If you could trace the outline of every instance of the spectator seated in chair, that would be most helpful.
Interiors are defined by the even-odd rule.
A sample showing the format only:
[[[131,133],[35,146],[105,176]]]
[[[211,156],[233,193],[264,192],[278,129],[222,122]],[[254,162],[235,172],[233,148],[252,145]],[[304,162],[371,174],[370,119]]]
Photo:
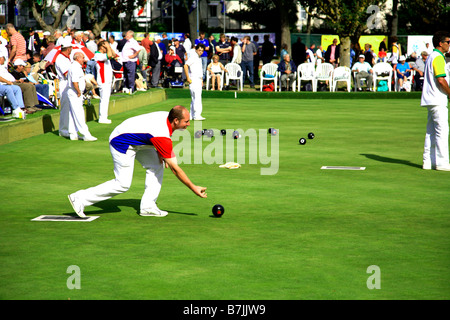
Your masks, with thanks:
[[[373,70],[369,63],[365,61],[365,57],[363,54],[359,55],[358,62],[355,63],[352,68],[352,71],[355,72],[356,86],[357,91],[362,91],[361,85],[361,81],[362,79],[366,79],[367,83],[367,91],[372,91],[373,79]]]
[[[13,110],[11,115],[16,118],[24,118],[22,113],[25,109],[22,96],[21,88],[9,81],[4,84],[0,84],[0,97],[6,96]],[[2,78],[0,76],[0,82],[3,82]],[[33,113],[32,111],[28,113]]]
[[[13,84],[19,86],[22,92],[22,94],[26,113],[34,113],[43,109],[36,107],[39,103],[37,96],[36,89],[34,85],[30,83],[28,83],[22,78],[18,80],[7,70],[7,66],[5,63],[5,59],[4,55],[0,55],[0,82],[9,84]],[[18,59],[17,58],[16,63]]]
[[[46,61],[41,60],[41,56],[39,53],[35,53],[34,55],[33,53],[33,62],[31,65],[30,73],[27,68],[28,75],[32,74],[30,75],[38,82],[40,78],[39,74],[43,75],[46,71],[46,67],[48,62]]]
[[[176,66],[181,66],[184,64],[183,63],[181,59],[175,52],[175,47],[173,46],[172,45],[169,49],[168,53],[165,56],[165,60],[168,72],[171,68],[172,71]]]
[[[399,62],[396,69],[397,75],[398,87],[400,91],[407,91],[405,84],[406,83],[408,78],[411,74],[411,69],[410,64],[406,62],[406,58],[402,55],[399,59]]]
[[[425,63],[428,57],[428,52],[426,51],[422,51],[421,53],[421,57],[420,57],[415,61],[413,66],[412,67],[412,68],[415,72],[414,77],[415,91],[422,91]]]
[[[222,71],[224,72],[228,72],[225,68],[221,62],[219,62],[219,57],[218,55],[214,55],[213,54],[211,63],[209,64],[207,68],[207,72],[209,72],[211,76],[211,91],[215,90],[215,85],[217,82],[217,87],[219,91],[222,91],[221,82],[222,78],[221,80]]]
[[[183,72],[181,70],[177,75],[176,68],[177,67],[182,67],[183,65],[182,59],[176,54],[176,49],[174,46],[170,46],[167,54],[165,55],[164,60],[165,65],[164,67],[167,73],[167,77],[165,80],[164,86],[167,87],[170,85],[170,82],[177,81],[181,81],[182,76]]]
[[[23,79],[25,84],[26,83],[33,84],[35,87],[36,91],[46,98],[49,99],[49,88],[48,84],[41,84],[36,81],[32,76],[28,77],[29,73],[31,73],[31,65],[19,59],[17,59],[14,63],[14,71],[11,73],[17,81],[18,80]]]
[[[290,55],[289,54],[285,54],[283,58],[283,61],[278,64],[278,70],[281,74],[281,79],[280,77],[281,85],[281,90],[284,91],[290,90],[287,86],[287,82],[289,79],[289,84],[292,86],[296,78],[296,72],[297,68],[294,62],[290,59]]]

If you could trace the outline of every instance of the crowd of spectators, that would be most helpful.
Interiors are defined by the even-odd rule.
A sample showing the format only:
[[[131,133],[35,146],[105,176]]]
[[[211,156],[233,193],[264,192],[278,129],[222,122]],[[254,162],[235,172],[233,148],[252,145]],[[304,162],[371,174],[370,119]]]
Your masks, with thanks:
[[[401,91],[422,90],[424,67],[426,59],[432,50],[429,43],[426,44],[427,49],[421,52],[419,58],[415,52],[408,56],[402,53],[402,49],[397,37],[392,37],[390,40],[391,46],[389,51],[383,40],[380,44],[376,55],[371,44],[366,43],[362,49],[358,42],[350,46],[350,67],[357,82],[356,85],[357,91],[362,91],[361,86],[361,82],[366,81],[368,91],[372,91],[373,69],[374,65],[382,62],[387,63],[392,66],[393,74],[393,83],[389,84]],[[314,43],[308,47],[303,43],[301,37],[298,37],[296,42],[292,46],[292,59],[294,63],[291,67],[295,71],[301,63],[312,63],[317,67],[322,63],[327,63],[332,64],[335,69],[340,65],[340,51],[341,47],[336,37],[332,42],[325,50],[320,44],[317,48]],[[278,69],[283,76],[283,69],[285,65],[284,56],[288,51],[288,44],[282,44],[282,49],[280,55],[281,61]],[[282,82],[282,91],[287,89]]]
[[[240,65],[245,79],[253,89],[259,78],[259,66],[272,62],[277,63],[281,78],[281,90],[290,90],[285,83],[294,81],[299,64],[307,62],[318,66],[323,63],[330,63],[335,68],[339,66],[340,56],[340,45],[337,38],[326,48],[312,44],[308,47],[302,41],[300,37],[292,45],[290,56],[288,44],[281,44],[280,61],[273,61],[276,53],[274,43],[270,42],[269,35],[265,35],[262,44],[256,34],[253,39],[246,35],[240,39],[221,34],[217,40],[212,34],[208,36],[200,31],[198,39],[191,39],[189,33],[185,33],[182,39],[174,38],[170,40],[165,32],[160,39],[151,39],[147,32],[141,41],[136,40],[132,30],[123,33],[122,39],[116,40],[112,34],[106,40],[115,57],[110,60],[112,73],[124,75],[121,87],[116,90],[129,94],[139,91],[167,86],[167,81],[174,78],[176,67],[183,67],[195,45],[202,43],[206,48],[201,58],[203,70],[203,80],[209,75],[212,79],[213,88],[222,89],[219,84],[227,63],[236,63]],[[45,30],[42,40],[36,31],[31,28],[25,37],[9,23],[6,27],[9,41],[0,36],[0,94],[7,97],[12,106],[14,116],[19,117],[20,112],[31,113],[37,112],[50,106],[44,102],[39,101],[38,96],[42,96],[54,102],[58,101],[55,92],[51,92],[45,81],[49,74],[56,74],[53,62],[45,60],[46,56],[69,39],[73,45],[83,46],[94,54],[99,50],[98,43],[105,40],[89,31],[71,30],[56,30],[52,34]],[[404,57],[397,39],[393,38],[389,57],[383,41],[376,56],[370,44],[366,44],[362,50],[358,44],[351,45],[350,66],[356,73],[355,65],[364,66],[365,79],[370,80],[373,65],[379,62],[388,62],[393,66],[399,80],[400,91],[404,89],[404,84],[413,72],[415,89],[420,90],[424,65],[428,52],[424,50],[420,57]],[[98,68],[96,59],[86,59],[83,69],[86,81],[86,93],[88,97],[100,99],[97,72]],[[179,68],[178,80],[184,85],[186,78],[183,68]],[[23,93],[21,99],[17,92]]]
[[[107,40],[111,49],[115,55],[110,61],[112,72],[116,75],[122,75],[122,80],[116,90],[129,94],[139,91],[167,86],[167,81],[173,75],[176,67],[181,71],[178,78],[183,86],[186,80],[183,67],[195,45],[202,43],[207,48],[201,57],[203,70],[203,79],[206,79],[207,72],[213,72],[214,85],[218,84],[218,67],[221,71],[226,64],[232,62],[240,65],[247,80],[252,88],[258,79],[260,61],[270,62],[275,54],[275,48],[268,35],[264,37],[264,42],[260,46],[258,35],[251,39],[248,35],[240,39],[228,37],[222,33],[217,42],[213,35],[206,36],[205,32],[200,32],[198,39],[191,39],[189,33],[185,33],[182,39],[169,39],[165,32],[160,39],[151,39],[147,32],[141,41],[136,40],[132,30],[123,33],[122,39],[117,40],[110,34]],[[56,50],[60,51],[67,41],[76,46],[83,46],[94,54],[99,50],[98,45],[102,38],[94,35],[92,31],[85,31],[69,29],[43,32],[43,38],[33,29],[29,29],[28,34],[18,32],[12,24],[7,24],[6,29],[9,39],[1,37],[0,54],[0,86],[0,95],[6,96],[13,109],[12,116],[19,117],[24,113],[32,114],[48,107],[53,107],[60,102],[56,93],[46,82],[54,78],[59,78],[54,59],[44,59]],[[100,99],[97,73],[98,63],[93,57],[84,62],[83,68],[86,84],[86,97]],[[38,95],[50,100],[54,105],[39,101]],[[17,92],[22,92],[21,100]],[[70,61],[73,63],[73,53]]]

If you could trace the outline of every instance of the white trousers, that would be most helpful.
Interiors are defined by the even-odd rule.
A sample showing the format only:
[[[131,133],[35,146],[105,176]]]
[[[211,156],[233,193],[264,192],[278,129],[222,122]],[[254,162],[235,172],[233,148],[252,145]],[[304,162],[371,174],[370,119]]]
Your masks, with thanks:
[[[60,135],[64,136],[69,137],[69,133],[70,134],[76,135],[76,132],[74,122],[70,112],[70,107],[69,100],[67,94],[67,81],[61,79],[59,83],[60,97],[60,112],[59,129]]]
[[[202,109],[202,79],[192,79],[192,83],[189,86],[191,96],[190,113],[191,118],[194,119],[200,117],[201,117]]]
[[[433,166],[445,167],[449,165],[449,156],[448,139],[449,135],[448,112],[447,106],[427,106],[428,110],[428,119],[424,145],[423,162],[425,164],[430,164]]]
[[[69,101],[70,111],[70,116],[72,117],[75,128],[75,132],[77,132],[81,135],[88,137],[92,136],[86,123],[85,116],[85,111],[83,107],[83,96],[78,97],[76,91],[68,87],[67,92],[67,97]]]
[[[108,118],[108,114],[109,104],[111,93],[111,83],[105,83],[103,84],[99,84],[100,101],[99,108],[99,120],[105,120]]]
[[[156,201],[160,192],[163,178],[164,166],[160,161],[156,150],[150,146],[142,146],[132,147],[124,154],[119,152],[110,145],[111,154],[113,159],[115,179],[106,182],[94,187],[76,192],[75,196],[80,199],[85,206],[87,206],[109,199],[114,196],[128,191],[131,185],[133,176],[135,159],[137,159],[146,171],[145,186],[145,190],[141,200],[140,206],[141,210],[156,208]]]

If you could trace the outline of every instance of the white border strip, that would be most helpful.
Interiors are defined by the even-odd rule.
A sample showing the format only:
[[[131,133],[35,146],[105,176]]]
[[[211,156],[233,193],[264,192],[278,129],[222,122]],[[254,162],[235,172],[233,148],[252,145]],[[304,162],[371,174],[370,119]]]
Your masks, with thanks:
[[[322,166],[321,169],[338,170],[364,170],[367,168],[365,167],[347,166]]]
[[[100,217],[98,216],[91,216],[84,218],[72,216],[51,215],[42,215],[30,220],[33,221],[47,221],[68,222],[90,222]],[[66,219],[61,219],[62,217],[66,217]]]

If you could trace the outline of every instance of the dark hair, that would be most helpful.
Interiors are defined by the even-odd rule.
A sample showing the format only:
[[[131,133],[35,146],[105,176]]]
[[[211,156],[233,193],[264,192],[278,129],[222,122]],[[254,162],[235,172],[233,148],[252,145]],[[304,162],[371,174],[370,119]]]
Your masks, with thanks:
[[[101,40],[97,43],[97,47],[99,48],[103,46],[105,46],[105,44],[107,41],[103,39]]]
[[[206,48],[206,46],[204,44],[200,43],[196,45],[195,48],[196,50],[200,48],[203,48],[204,51]]]
[[[432,41],[433,45],[435,48],[440,47],[440,42],[445,41],[445,39],[450,37],[450,33],[447,31],[437,31],[433,36]]]
[[[186,108],[180,105],[176,105],[178,106],[174,106],[169,112],[168,119],[170,123],[172,123],[174,119],[182,120],[183,118],[183,111],[187,109]]]
[[[233,41],[238,42],[238,38],[233,36],[232,38],[231,36],[231,41]]]

